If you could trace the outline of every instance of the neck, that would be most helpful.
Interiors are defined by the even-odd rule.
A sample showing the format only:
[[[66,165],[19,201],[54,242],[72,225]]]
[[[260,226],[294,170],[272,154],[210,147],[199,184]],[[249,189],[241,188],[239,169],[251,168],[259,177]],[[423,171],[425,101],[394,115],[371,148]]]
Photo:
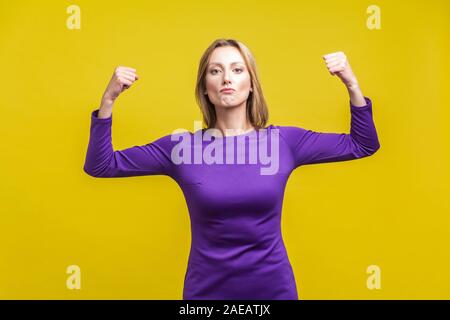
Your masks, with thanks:
[[[246,105],[245,103],[240,106],[228,108],[216,108],[216,112],[217,120],[213,128],[217,129],[221,131],[223,136],[227,136],[241,134],[254,130],[254,128],[250,122],[247,117],[246,110]]]

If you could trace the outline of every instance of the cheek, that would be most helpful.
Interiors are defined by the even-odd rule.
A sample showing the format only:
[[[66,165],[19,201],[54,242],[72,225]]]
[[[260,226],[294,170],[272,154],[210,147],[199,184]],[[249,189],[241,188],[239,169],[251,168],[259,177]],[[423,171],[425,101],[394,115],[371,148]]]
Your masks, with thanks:
[[[247,76],[243,76],[237,79],[237,84],[240,90],[246,90],[250,88],[251,84],[250,78],[248,74]]]
[[[206,77],[205,81],[205,85],[207,89],[217,89],[220,84],[220,80],[217,78]]]

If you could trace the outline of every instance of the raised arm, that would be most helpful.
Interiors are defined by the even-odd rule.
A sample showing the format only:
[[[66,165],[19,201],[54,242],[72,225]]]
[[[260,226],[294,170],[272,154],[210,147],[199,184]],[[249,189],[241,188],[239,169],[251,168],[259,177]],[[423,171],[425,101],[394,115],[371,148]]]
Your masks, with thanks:
[[[337,52],[322,56],[331,75],[337,75],[347,88],[350,98],[350,106],[351,116],[350,133],[330,133],[318,132],[297,127],[280,127],[280,134],[287,142],[291,149],[293,155],[295,167],[302,165],[309,164],[351,160],[366,157],[375,153],[380,147],[380,145],[373,119],[372,108],[372,102],[370,98],[363,96],[356,78],[344,53]]]
[[[150,175],[165,175],[172,176],[172,169],[173,169],[170,152],[171,148],[171,142],[170,135],[164,136],[148,144],[140,146],[135,146],[122,150],[113,150],[111,137],[112,117],[102,119],[97,117],[99,110],[94,110],[91,115],[90,137],[84,167],[84,171],[94,177],[120,177]]]
[[[372,155],[378,150],[380,146],[372,115],[372,102],[368,97],[364,97],[367,104],[361,107],[354,106],[350,102],[351,118],[351,122],[350,133],[334,133],[318,132],[297,127],[289,126],[279,127],[281,136],[286,140],[291,149],[294,160],[294,167],[307,164],[311,164],[342,161],[356,159],[366,157]]]
[[[159,174],[172,176],[172,163],[170,155],[171,145],[170,135],[165,136],[145,145],[132,147],[127,149],[115,151],[113,150],[111,134],[112,120],[112,109],[115,101],[119,94],[130,87],[135,80],[138,79],[134,69],[123,67],[117,67],[102,98],[101,107],[91,113],[91,118],[90,135],[84,167],[83,168],[85,172],[94,177],[118,177],[148,175],[155,175]]]

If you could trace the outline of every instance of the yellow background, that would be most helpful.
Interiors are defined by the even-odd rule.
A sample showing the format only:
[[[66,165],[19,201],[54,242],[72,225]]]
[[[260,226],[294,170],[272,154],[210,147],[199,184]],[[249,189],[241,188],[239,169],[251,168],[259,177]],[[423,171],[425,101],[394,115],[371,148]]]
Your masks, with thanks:
[[[350,116],[347,91],[339,79],[328,74],[321,55],[337,51],[345,52],[366,96],[373,100],[373,113],[382,148],[372,157],[352,161],[304,166],[294,170],[286,188],[282,222],[283,236],[295,274],[300,299],[450,299],[450,194],[449,57],[450,5],[448,1],[238,1],[231,4],[209,1],[179,1],[2,1],[0,5],[1,117],[0,198],[0,299],[181,299],[190,245],[190,226],[187,208],[181,190],[173,180],[164,176],[98,179],[89,176],[82,170],[89,136],[90,114],[96,108],[115,67],[119,65],[134,67],[141,79],[118,99],[113,112],[113,145],[116,150],[150,142],[180,127],[192,131],[194,120],[202,120],[193,95],[199,58],[206,48],[216,38],[235,38],[245,43],[255,55],[270,113],[269,124],[293,125],[324,132],[349,132]],[[66,289],[66,267],[73,264],[81,267],[81,290]],[[66,8],[73,3],[81,8],[81,30],[68,30]],[[381,8],[381,30],[368,30],[366,8],[373,3]],[[381,269],[381,290],[369,290],[366,286],[368,265],[378,265]]]

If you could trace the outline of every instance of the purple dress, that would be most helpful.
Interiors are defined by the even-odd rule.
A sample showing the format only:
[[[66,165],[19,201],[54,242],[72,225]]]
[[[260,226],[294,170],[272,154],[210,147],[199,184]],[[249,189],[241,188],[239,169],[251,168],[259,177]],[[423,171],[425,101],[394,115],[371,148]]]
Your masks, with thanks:
[[[147,144],[114,151],[112,146],[111,133],[112,117],[103,119],[97,118],[98,109],[91,113],[90,138],[84,168],[85,172],[94,177],[120,177],[150,175],[166,175],[175,180],[182,190],[189,210],[192,241],[184,282],[183,299],[246,299],[283,300],[298,299],[297,288],[293,272],[282,237],[280,224],[285,186],[292,171],[301,165],[350,160],[369,156],[376,152],[380,146],[373,120],[371,100],[365,96],[366,106],[356,107],[350,103],[351,117],[350,134],[340,133],[321,133],[293,126],[283,126],[269,125],[266,130],[254,131],[234,136],[219,137],[215,134],[210,135],[203,129],[192,132],[169,134]],[[255,163],[250,160],[254,154],[250,145],[259,145],[262,140],[267,144],[266,156],[278,153],[278,163],[273,165],[270,174],[262,174],[261,168],[268,167],[267,161],[263,164],[260,156]],[[192,159],[206,151],[209,144],[222,142],[223,154],[218,148],[208,154],[216,156],[216,163],[179,162],[179,158]],[[182,140],[191,146],[178,153],[179,157],[175,162],[176,147]],[[238,140],[245,143],[246,148],[237,149]],[[199,141],[193,138],[203,134],[206,138]],[[235,142],[233,149],[228,147],[230,140]],[[277,145],[277,153],[270,148]]]

